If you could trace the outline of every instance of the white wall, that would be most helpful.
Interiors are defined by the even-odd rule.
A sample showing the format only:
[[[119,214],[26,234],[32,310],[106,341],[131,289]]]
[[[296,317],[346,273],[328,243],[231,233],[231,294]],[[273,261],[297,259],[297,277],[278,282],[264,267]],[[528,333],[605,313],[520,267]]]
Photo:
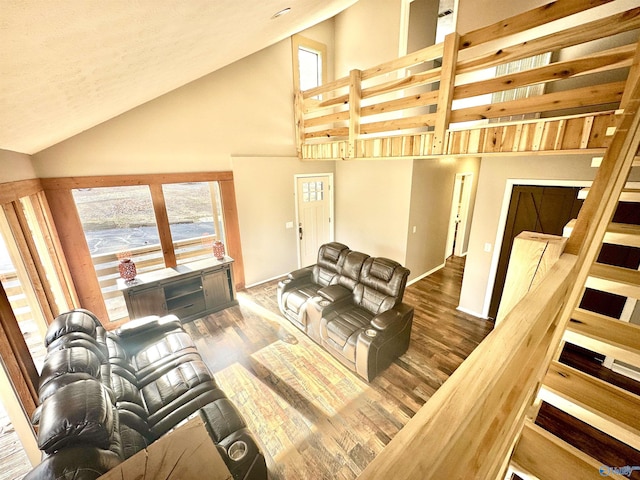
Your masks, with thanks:
[[[0,149],[0,183],[16,181],[36,178],[36,174],[30,156],[26,154]]]
[[[295,158],[291,45],[289,39],[259,52],[35,155],[34,164],[38,176],[45,177],[233,170],[244,260],[246,284],[251,284],[289,271],[297,266],[297,254],[291,231],[284,228],[285,222],[294,218],[293,174],[311,171],[333,171],[333,164],[304,164]],[[316,28],[318,35],[332,36],[332,28]]]

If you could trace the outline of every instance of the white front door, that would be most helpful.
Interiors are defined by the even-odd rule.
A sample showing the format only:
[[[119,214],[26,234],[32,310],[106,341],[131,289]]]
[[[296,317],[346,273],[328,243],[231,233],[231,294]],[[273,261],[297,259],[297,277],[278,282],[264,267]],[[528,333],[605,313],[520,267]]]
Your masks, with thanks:
[[[333,236],[332,218],[332,176],[328,174],[308,176],[296,176],[297,219],[296,224],[296,231],[298,238],[299,266],[303,267],[316,263],[318,250],[321,245],[332,240]]]

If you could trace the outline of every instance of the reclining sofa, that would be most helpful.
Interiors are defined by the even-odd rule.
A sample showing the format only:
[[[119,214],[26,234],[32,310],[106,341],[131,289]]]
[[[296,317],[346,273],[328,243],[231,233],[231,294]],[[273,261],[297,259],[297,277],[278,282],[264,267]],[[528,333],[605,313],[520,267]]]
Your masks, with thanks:
[[[367,381],[371,380],[407,350],[409,345],[414,308],[402,302],[409,271],[398,263],[387,258],[375,257],[351,250],[344,244],[333,242],[320,246],[316,264],[290,273],[278,285],[277,294],[279,309],[283,315],[310,338],[323,347],[342,363]]]
[[[33,416],[33,422],[38,425],[38,446],[43,452],[43,461],[26,476],[26,480],[72,478],[76,480],[95,479],[149,445],[168,431],[196,416],[200,416],[235,480],[267,479],[265,459],[238,411],[217,385],[213,376],[197,351],[194,343],[176,316],[150,317],[130,322],[114,332],[106,332],[97,317],[88,311],[79,309],[59,315],[49,326],[45,339],[47,353],[41,374],[38,391],[40,403]]]

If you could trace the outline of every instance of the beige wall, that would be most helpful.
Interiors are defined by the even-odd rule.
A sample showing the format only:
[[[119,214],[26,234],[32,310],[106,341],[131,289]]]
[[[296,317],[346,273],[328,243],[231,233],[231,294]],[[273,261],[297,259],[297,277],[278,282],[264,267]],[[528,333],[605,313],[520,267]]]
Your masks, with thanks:
[[[498,21],[548,3],[549,0],[463,0],[458,0],[457,23],[457,31],[461,34],[492,24]]]
[[[544,156],[494,157],[486,157],[481,160],[480,175],[470,236],[469,247],[465,268],[460,301],[460,309],[484,318],[487,314],[504,226],[504,220],[501,216],[503,205],[508,204],[510,198],[504,198],[508,180],[515,184],[578,185],[593,180],[597,169],[590,167],[591,156],[581,156],[542,155]],[[491,252],[484,252],[485,243],[491,244]],[[636,180],[640,175],[636,173],[629,180]]]
[[[439,0],[415,0],[410,3],[407,42],[407,54],[435,44],[439,5]]]
[[[335,64],[336,78],[346,77],[353,68],[365,69],[398,57],[401,43],[401,19],[403,0],[361,0],[335,17],[335,41],[336,47]]]
[[[443,266],[446,257],[449,253],[445,251],[454,190],[455,176],[459,173],[473,173],[473,179],[472,200],[475,195],[480,162],[479,158],[455,159],[424,159],[414,160],[410,204],[409,223],[407,233],[407,242],[406,265],[411,271],[410,280],[421,276],[426,273]],[[473,205],[471,205],[466,227],[470,228],[473,211]]]
[[[31,157],[28,155],[21,153],[0,149],[0,183],[16,181],[36,178],[37,176],[32,164]]]
[[[233,157],[232,162],[245,270],[246,285],[250,285],[285,274],[297,268],[297,228],[286,228],[286,222],[295,222],[294,175],[309,173],[334,173],[335,162],[301,162],[295,157]]]
[[[384,256],[404,264],[406,260],[406,240],[408,226],[413,159],[402,160],[358,161],[346,161],[336,163],[336,176],[335,185],[337,210],[336,215],[336,240],[348,245],[351,249],[361,251],[373,256]]]
[[[288,39],[222,69],[41,152],[34,156],[34,166],[39,177],[54,177],[58,176],[229,170],[231,166],[231,155],[256,155],[295,156],[294,134],[291,47]]]

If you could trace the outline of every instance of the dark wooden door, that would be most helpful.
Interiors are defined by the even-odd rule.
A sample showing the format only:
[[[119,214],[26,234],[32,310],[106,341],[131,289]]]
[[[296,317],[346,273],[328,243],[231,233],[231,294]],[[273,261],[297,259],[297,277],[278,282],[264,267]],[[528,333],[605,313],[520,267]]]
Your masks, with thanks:
[[[489,317],[495,318],[497,313],[504,286],[507,269],[514,238],[523,231],[528,231],[556,235],[562,235],[563,228],[571,219],[576,218],[583,201],[577,199],[579,188],[573,187],[514,186],[511,197],[499,259],[495,282],[489,310]]]

